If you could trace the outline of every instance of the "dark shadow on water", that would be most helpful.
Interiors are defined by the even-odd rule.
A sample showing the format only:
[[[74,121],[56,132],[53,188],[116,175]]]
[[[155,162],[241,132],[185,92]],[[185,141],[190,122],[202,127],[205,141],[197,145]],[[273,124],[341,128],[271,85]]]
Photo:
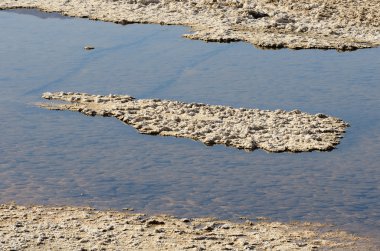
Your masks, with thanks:
[[[33,8],[18,8],[14,9],[2,10],[5,12],[19,14],[26,15],[30,15],[43,19],[47,19],[51,18],[58,19],[69,19],[70,17],[65,16],[60,13],[56,12],[43,12],[37,9]]]

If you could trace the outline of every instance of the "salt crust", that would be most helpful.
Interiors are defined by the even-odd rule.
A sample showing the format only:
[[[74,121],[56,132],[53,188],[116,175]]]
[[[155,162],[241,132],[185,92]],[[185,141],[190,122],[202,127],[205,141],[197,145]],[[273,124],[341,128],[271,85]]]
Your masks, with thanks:
[[[116,118],[136,128],[140,133],[156,135],[181,137],[190,138],[202,142],[207,145],[222,144],[240,149],[252,150],[259,148],[271,152],[301,152],[317,150],[322,151],[331,150],[339,143],[348,124],[340,119],[322,114],[313,115],[296,110],[290,111],[278,110],[272,111],[266,110],[239,108],[239,109],[226,106],[201,104],[197,103],[185,103],[177,101],[154,99],[142,99],[138,100],[128,95],[92,95],[84,93],[63,92],[46,93],[41,96],[46,99],[71,102],[67,104],[52,103],[38,104],[42,107],[54,110],[65,110],[78,111],[84,114],[92,116],[98,115]]]
[[[196,1],[188,0],[52,0],[1,0],[0,9],[21,8],[36,8],[49,12],[60,12],[65,15],[119,23],[121,24],[138,23],[170,24],[191,26],[193,33],[183,35],[187,38],[222,42],[245,41],[262,48],[284,48],[301,49],[310,48],[348,50],[380,46],[380,0],[362,0],[358,1],[346,0],[203,0]]]
[[[152,216],[128,212],[106,211],[99,211],[91,208],[69,207],[20,206],[12,204],[2,204],[0,208],[0,250],[89,250],[93,251],[108,250],[231,250],[377,250],[371,247],[367,239],[354,236],[342,231],[329,231],[329,229],[322,231],[327,226],[317,223],[286,223],[247,220],[243,223],[239,223],[211,218],[187,218],[179,219],[172,216],[162,215]]]

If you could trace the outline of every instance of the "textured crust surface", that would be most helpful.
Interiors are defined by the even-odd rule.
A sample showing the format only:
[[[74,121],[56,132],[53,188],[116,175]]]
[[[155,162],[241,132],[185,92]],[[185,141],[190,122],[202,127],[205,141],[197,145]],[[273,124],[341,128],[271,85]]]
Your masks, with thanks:
[[[362,246],[365,239],[357,237],[341,231],[322,231],[326,226],[315,223],[298,223],[288,224],[277,222],[253,222],[248,220],[244,223],[237,223],[209,218],[179,219],[171,216],[160,215],[156,216],[148,216],[144,214],[133,214],[129,212],[105,211],[98,211],[90,208],[66,207],[20,206],[5,204],[0,206],[0,250],[7,250],[156,250],[310,250],[370,250],[367,244]]]
[[[222,144],[240,149],[252,150],[259,148],[271,152],[300,152],[317,150],[322,151],[331,150],[339,143],[348,124],[337,118],[321,114],[312,115],[296,110],[288,112],[281,110],[272,111],[255,109],[236,108],[222,106],[154,99],[143,99],[137,100],[130,96],[124,95],[92,95],[84,93],[61,92],[51,93],[43,93],[43,98],[51,100],[58,100],[71,102],[67,104],[38,104],[42,107],[54,110],[65,110],[78,111],[87,115],[112,116],[136,128],[140,133],[156,135],[181,137],[190,138],[202,142],[207,145]]]
[[[376,0],[261,0],[203,0],[197,1],[181,0],[55,0],[1,0],[0,9],[19,8],[36,8],[49,12],[60,12],[66,15],[114,22],[123,24],[138,23],[173,24],[191,26],[194,33],[183,35],[188,38],[209,41],[229,42],[234,41],[246,41],[258,47],[271,48],[291,48],[295,49],[312,48],[346,50],[375,47],[380,45],[380,1]]]

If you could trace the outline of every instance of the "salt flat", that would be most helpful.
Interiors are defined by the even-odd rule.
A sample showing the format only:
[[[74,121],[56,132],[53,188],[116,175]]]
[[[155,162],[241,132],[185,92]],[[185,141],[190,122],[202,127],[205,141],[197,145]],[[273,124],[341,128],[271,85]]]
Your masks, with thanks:
[[[100,1],[94,0],[58,0],[54,1],[44,0],[3,0],[0,4],[0,9],[19,8],[36,8],[49,12],[60,12],[65,15],[119,23],[123,24],[138,23],[173,24],[190,26],[194,32],[183,36],[193,39],[224,42],[239,41],[245,41],[259,47],[270,48],[285,48],[299,49],[310,48],[348,50],[380,46],[380,1],[364,0],[360,1],[338,0],[323,0],[303,1],[283,0],[279,1],[271,0],[213,0],[191,1],[159,0]]]

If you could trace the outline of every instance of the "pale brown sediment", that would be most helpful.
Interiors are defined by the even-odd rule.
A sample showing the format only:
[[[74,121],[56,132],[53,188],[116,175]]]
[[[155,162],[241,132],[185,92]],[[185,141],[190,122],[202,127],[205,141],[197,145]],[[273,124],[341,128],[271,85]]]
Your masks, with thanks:
[[[305,49],[316,48],[323,49],[354,50],[360,48],[378,47],[380,43],[380,1],[366,0],[357,1],[343,0],[213,0],[190,1],[186,0],[65,0],[1,0],[0,9],[21,8],[36,8],[49,12],[60,12],[65,15],[119,23],[123,24],[138,23],[170,24],[191,26],[193,33],[184,35],[186,38],[221,42],[244,41],[263,48],[280,48]]]
[[[151,216],[123,211],[101,211],[84,207],[57,206],[53,207],[39,206],[22,206],[11,204],[1,204],[0,209],[0,250],[7,250],[157,250],[313,250],[375,250],[367,239],[353,235],[343,231],[332,230],[325,225],[317,223],[289,223],[254,221],[247,220],[241,223],[211,218],[202,218],[180,219],[172,216],[164,215]]]
[[[138,100],[128,95],[92,95],[84,93],[62,92],[52,93],[48,92],[43,94],[43,98],[51,100],[58,100],[70,102],[65,104],[57,103],[38,104],[42,107],[54,110],[67,110],[76,111],[93,116],[97,115],[110,117],[114,117],[136,128],[140,133],[158,135],[190,138],[202,142],[207,145],[222,144],[240,149],[252,150],[259,148],[271,152],[300,152],[317,150],[322,151],[331,150],[339,143],[348,124],[340,119],[322,114],[313,115],[296,110],[291,111],[277,110],[273,111],[256,109],[236,108],[225,106],[211,105],[196,103],[185,103],[176,101],[153,99],[142,99]]]

